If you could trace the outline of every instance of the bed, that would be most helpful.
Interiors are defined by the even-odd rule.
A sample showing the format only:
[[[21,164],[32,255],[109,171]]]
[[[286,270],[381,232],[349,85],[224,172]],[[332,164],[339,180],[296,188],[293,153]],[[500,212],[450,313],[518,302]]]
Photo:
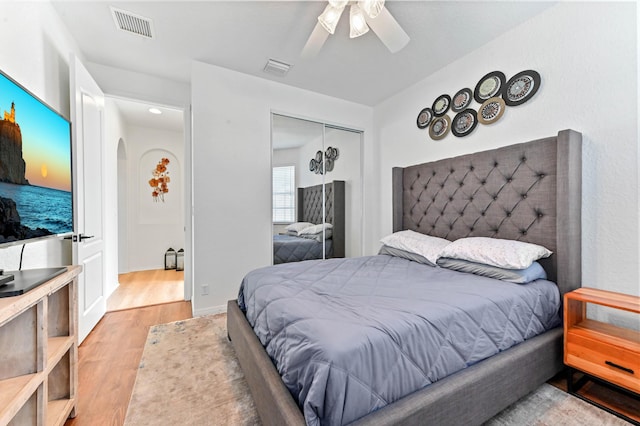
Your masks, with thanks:
[[[273,235],[273,263],[277,264],[327,258],[342,258],[345,254],[345,182],[336,180],[324,185],[317,185],[298,189],[297,198],[298,202],[297,211],[297,219],[298,223],[306,222],[314,224],[322,224],[324,215],[324,222],[331,224],[330,237],[325,239],[321,236],[316,238],[310,237],[302,237],[295,235]],[[323,214],[323,186],[325,200],[324,204],[326,215]]]
[[[471,236],[524,241],[542,245],[553,251],[553,255],[540,261],[549,279],[556,283],[559,296],[581,286],[581,134],[571,130],[562,130],[555,136],[478,153],[393,170],[393,231],[408,230],[444,238],[452,241]],[[461,369],[355,420],[352,424],[367,425],[426,424],[448,425],[467,424],[481,424],[558,373],[562,368],[562,327],[554,327],[547,331]],[[228,332],[264,424],[283,425],[305,425],[305,418],[236,300],[228,302]],[[318,267],[330,268],[337,259],[320,262]],[[288,268],[292,265],[279,265],[272,268]]]

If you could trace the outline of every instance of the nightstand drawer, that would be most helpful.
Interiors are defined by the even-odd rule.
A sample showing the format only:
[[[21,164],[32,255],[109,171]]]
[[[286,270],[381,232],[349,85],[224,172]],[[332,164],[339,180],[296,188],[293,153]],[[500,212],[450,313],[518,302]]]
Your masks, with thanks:
[[[581,336],[569,331],[566,336],[566,342],[565,363],[568,365],[638,393],[640,393],[640,360],[637,353],[618,346]]]

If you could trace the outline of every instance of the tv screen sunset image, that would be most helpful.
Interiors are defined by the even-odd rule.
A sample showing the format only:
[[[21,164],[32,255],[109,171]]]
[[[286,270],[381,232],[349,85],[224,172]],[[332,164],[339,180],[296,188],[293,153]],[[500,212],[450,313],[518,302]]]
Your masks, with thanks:
[[[0,243],[10,242],[40,237],[46,235],[67,233],[73,231],[70,130],[69,122],[10,79],[0,73],[0,147],[0,212],[2,218],[0,224]]]

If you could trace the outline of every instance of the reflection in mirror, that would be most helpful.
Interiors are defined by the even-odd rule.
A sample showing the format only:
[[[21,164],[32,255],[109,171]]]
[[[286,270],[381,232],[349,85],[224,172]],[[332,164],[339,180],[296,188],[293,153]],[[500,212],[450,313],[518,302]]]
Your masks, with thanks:
[[[344,181],[345,201],[344,221],[345,225],[345,257],[353,257],[362,255],[362,209],[361,148],[362,133],[352,130],[325,125],[325,136],[324,140],[325,152],[330,147],[337,151],[338,157],[333,162],[331,171],[325,171],[324,177],[326,183],[334,181]]]
[[[360,165],[361,133],[325,125],[321,123],[276,114],[272,114],[273,176],[273,235],[274,263],[279,263],[335,257],[356,256],[361,255],[361,180]]]

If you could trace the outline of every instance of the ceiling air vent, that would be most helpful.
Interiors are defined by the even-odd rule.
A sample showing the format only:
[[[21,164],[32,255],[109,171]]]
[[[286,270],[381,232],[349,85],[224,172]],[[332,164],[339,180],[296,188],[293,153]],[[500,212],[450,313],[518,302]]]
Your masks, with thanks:
[[[111,9],[114,21],[117,28],[123,31],[136,34],[148,38],[153,38],[153,28],[152,21],[148,18],[143,17],[124,10],[111,7]]]
[[[277,60],[269,59],[265,66],[263,70],[264,72],[269,73],[283,77],[287,74],[291,66],[291,65]]]

